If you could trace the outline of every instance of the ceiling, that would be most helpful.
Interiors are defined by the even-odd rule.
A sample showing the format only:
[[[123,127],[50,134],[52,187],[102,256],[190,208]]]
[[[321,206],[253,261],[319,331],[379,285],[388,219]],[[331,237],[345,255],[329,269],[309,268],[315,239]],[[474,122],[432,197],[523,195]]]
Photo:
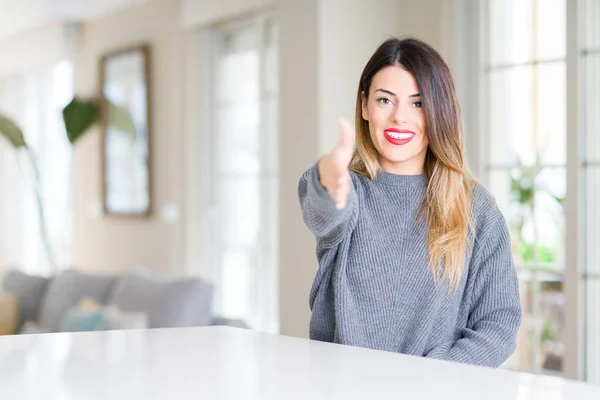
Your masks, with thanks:
[[[0,41],[8,37],[38,26],[54,21],[84,21],[134,4],[141,3],[148,0],[0,0]]]

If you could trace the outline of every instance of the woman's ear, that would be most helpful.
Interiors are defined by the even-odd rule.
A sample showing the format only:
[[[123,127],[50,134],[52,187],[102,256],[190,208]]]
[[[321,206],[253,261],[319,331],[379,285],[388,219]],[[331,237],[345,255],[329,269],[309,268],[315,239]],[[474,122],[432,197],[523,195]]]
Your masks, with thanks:
[[[367,99],[363,90],[361,93],[362,118],[367,121],[369,120],[368,116]]]

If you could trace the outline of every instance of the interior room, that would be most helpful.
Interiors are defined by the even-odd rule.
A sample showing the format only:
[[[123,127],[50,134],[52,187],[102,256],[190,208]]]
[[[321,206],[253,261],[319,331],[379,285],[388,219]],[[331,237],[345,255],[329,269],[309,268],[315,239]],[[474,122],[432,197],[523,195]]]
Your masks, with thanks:
[[[490,191],[507,221],[523,312],[515,350],[500,369],[600,385],[600,37],[600,0],[197,0],[0,0],[0,265],[0,338],[77,332],[219,326],[309,340],[310,318],[309,295],[318,267],[314,237],[303,221],[298,195],[299,177],[340,141],[340,116],[354,123],[357,87],[363,68],[379,44],[391,37],[415,37],[429,44],[442,55],[452,73],[462,111],[464,142],[469,171]]]

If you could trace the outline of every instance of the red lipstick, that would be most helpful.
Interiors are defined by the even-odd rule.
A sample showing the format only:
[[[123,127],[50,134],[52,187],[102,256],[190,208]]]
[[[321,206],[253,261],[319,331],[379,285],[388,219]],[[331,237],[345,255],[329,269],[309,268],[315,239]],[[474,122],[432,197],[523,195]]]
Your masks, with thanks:
[[[384,131],[384,136],[388,142],[394,145],[404,145],[410,142],[416,135],[416,133],[412,131],[403,129],[401,130],[393,128],[389,128]]]

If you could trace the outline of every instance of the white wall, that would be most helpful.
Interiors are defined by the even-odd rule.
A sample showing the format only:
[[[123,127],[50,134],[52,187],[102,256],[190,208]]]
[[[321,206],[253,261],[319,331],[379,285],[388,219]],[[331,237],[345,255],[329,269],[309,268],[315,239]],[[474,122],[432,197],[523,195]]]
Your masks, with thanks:
[[[182,26],[185,28],[196,28],[204,25],[223,21],[276,4],[276,0],[181,0],[181,6],[180,13]]]
[[[310,286],[317,266],[313,239],[302,220],[298,200],[297,190],[298,180],[304,170],[317,160],[319,152],[320,133],[319,128],[320,84],[319,43],[321,35],[319,23],[319,0],[305,0],[301,2],[293,0],[279,0],[277,14],[279,24],[280,126],[280,164],[279,267],[279,308],[280,330],[282,334],[304,337],[308,336],[308,325],[310,314],[308,306],[308,297]]]
[[[70,26],[66,24],[58,22],[50,22],[27,31],[21,34],[0,41],[0,78],[14,74],[33,70],[51,65],[56,62],[71,56]]]

